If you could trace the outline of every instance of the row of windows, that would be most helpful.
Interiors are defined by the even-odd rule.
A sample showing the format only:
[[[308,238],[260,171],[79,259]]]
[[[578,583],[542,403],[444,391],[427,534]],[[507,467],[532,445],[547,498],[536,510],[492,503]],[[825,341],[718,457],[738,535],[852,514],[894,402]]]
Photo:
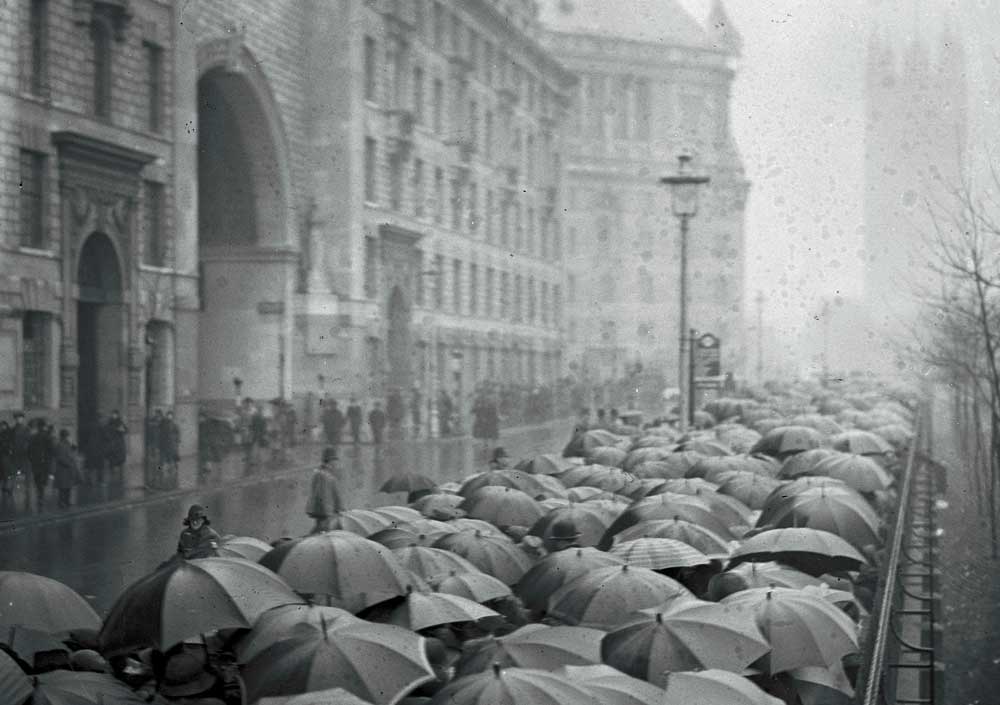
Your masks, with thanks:
[[[50,12],[50,0],[29,0],[22,55],[22,88],[38,97],[49,98]],[[113,21],[95,4],[93,20],[89,29],[92,70],[92,109],[95,116],[107,120],[111,119],[114,79],[113,81],[116,42]],[[146,41],[143,46],[145,54],[145,87],[147,99],[147,129],[152,132],[160,132],[163,128],[164,88],[164,64],[162,47]]]
[[[19,161],[19,243],[21,247],[36,249],[50,249],[53,245],[49,236],[46,219],[47,167],[47,157],[44,153],[26,149],[21,149]],[[156,182],[147,181],[143,183],[142,208],[142,260],[144,264],[155,266],[165,266],[167,261],[167,239],[166,235],[164,185]]]
[[[598,139],[608,137],[627,140],[646,141],[651,138],[652,108],[650,85],[648,79],[616,75],[593,74],[582,77],[573,114],[573,129],[575,133]],[[697,121],[701,116],[693,116]]]

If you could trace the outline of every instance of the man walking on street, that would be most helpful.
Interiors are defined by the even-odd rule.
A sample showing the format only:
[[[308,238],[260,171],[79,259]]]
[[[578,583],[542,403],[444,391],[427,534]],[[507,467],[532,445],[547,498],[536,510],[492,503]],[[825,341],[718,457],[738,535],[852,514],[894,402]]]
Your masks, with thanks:
[[[347,410],[347,417],[350,427],[353,443],[356,445],[360,444],[360,435],[363,416],[363,411],[361,407],[358,403],[356,397],[352,395],[350,398],[350,403]]]
[[[31,469],[32,479],[36,493],[36,507],[38,512],[43,511],[46,487],[51,473],[55,442],[52,436],[52,427],[46,423],[44,419],[40,418],[35,420],[34,429],[29,442],[28,452]]]
[[[120,482],[123,478],[123,466],[126,460],[126,442],[127,428],[121,418],[118,410],[113,410],[103,430],[104,459],[107,465],[111,482]]]
[[[317,534],[330,530],[330,519],[344,508],[336,483],[336,478],[334,473],[336,469],[337,452],[335,448],[331,446],[324,449],[320,466],[315,469],[311,480],[309,497],[307,501],[306,514],[315,520],[315,524],[311,533]]]
[[[379,445],[382,443],[383,434],[386,424],[386,413],[382,410],[380,401],[374,401],[374,407],[368,417],[369,424],[371,428],[374,444]]]
[[[76,485],[80,470],[77,459],[77,449],[70,443],[70,432],[66,429],[61,429],[59,435],[59,440],[54,451],[54,466],[55,486],[58,491],[58,507],[62,509],[67,508],[71,505],[71,497],[72,489]]]
[[[324,431],[328,445],[335,447],[340,445],[344,426],[346,420],[339,408],[336,400],[328,399],[324,405],[323,420]]]

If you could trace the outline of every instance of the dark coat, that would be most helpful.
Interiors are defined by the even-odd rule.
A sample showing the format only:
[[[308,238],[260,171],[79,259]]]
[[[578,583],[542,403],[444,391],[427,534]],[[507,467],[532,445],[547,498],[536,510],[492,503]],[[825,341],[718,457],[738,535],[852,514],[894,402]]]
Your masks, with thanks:
[[[171,419],[164,417],[160,423],[158,444],[161,462],[170,463],[176,462],[179,458],[180,430],[178,425]]]
[[[361,425],[363,416],[362,408],[357,404],[351,404],[347,409],[347,418],[353,431],[359,429]]]
[[[381,432],[386,427],[386,414],[380,409],[373,409],[369,414],[368,418],[370,426],[377,431]]]
[[[324,408],[322,419],[325,434],[329,442],[336,443],[340,441],[346,420],[344,415],[336,405],[331,405]]]
[[[116,420],[110,419],[105,425],[103,431],[104,452],[105,458],[109,466],[115,467],[124,465],[126,458],[126,440],[127,428],[121,419]]]
[[[34,481],[36,485],[45,485],[52,470],[54,455],[54,446],[53,439],[49,433],[43,431],[32,436],[29,443],[28,454]]]
[[[54,485],[56,489],[72,489],[77,483],[77,479],[80,471],[75,450],[67,440],[61,440],[55,445],[54,456]]]
[[[221,542],[221,536],[205,522],[199,529],[195,530],[189,527],[185,528],[181,533],[178,545],[178,554],[187,559],[192,559],[213,557],[218,555],[216,550]]]
[[[10,430],[10,450],[11,460],[15,468],[25,468],[29,462],[28,453],[28,447],[30,443],[31,434],[27,426],[23,424],[12,426]]]
[[[305,513],[312,518],[328,518],[342,510],[343,505],[333,473],[325,467],[321,466],[314,471],[310,485],[310,490]]]

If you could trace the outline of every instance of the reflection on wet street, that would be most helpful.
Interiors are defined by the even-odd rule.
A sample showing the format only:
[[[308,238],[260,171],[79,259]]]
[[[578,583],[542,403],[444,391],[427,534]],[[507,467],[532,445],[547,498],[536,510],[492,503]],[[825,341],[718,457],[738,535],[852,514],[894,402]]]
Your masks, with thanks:
[[[89,598],[99,613],[105,612],[122,589],[157,566],[176,550],[176,543],[188,505],[195,502],[205,504],[214,527],[222,534],[251,535],[270,540],[307,533],[313,522],[303,514],[311,469],[290,473],[284,471],[277,477],[228,487],[227,483],[177,498],[167,498],[135,506],[6,531],[0,538],[0,570],[25,570],[58,579]],[[392,442],[377,450],[372,445],[342,447],[339,468],[340,487],[347,506],[354,508],[404,502],[404,495],[381,495],[376,491],[393,473],[419,471],[445,482],[486,468],[486,447],[467,438],[429,442]],[[514,457],[559,449],[570,433],[568,422],[505,434],[502,443]]]

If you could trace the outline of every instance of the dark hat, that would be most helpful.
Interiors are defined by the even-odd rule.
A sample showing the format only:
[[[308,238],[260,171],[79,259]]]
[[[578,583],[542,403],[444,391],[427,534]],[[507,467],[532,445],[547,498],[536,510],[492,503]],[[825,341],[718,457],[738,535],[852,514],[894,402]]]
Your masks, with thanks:
[[[503,458],[508,458],[510,457],[504,448],[499,446],[494,449],[493,454],[493,460],[497,460]]]
[[[338,459],[338,453],[336,448],[332,446],[329,446],[323,449],[322,456],[322,462],[325,463],[331,462]]]
[[[189,509],[187,515],[187,520],[190,521],[196,518],[207,518],[207,511],[202,505],[194,504]]]
[[[576,540],[580,538],[581,534],[572,520],[567,518],[562,518],[554,521],[550,528],[548,538],[555,540]]]
[[[199,647],[185,649],[171,656],[166,664],[160,690],[163,695],[169,697],[183,697],[196,695],[207,691],[214,685],[216,678],[206,670],[207,660],[204,649]]]

